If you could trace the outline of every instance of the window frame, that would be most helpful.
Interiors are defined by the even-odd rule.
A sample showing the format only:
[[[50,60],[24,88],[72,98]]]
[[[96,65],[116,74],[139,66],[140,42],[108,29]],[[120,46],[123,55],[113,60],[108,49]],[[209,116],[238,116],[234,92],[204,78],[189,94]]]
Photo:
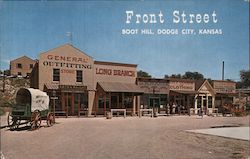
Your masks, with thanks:
[[[22,69],[23,68],[21,63],[17,63],[17,68]]]
[[[83,71],[81,70],[76,70],[76,82],[83,82]],[[79,73],[81,74],[78,74]]]
[[[59,82],[60,80],[60,69],[57,69],[53,68],[53,82]],[[55,71],[58,71],[58,73],[57,75]],[[58,79],[57,80],[57,78],[58,78]]]

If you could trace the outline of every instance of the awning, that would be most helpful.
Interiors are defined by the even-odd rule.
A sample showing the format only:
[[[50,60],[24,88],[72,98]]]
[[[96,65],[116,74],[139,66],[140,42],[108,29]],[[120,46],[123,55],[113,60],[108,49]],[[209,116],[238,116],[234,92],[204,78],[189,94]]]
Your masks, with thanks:
[[[59,89],[59,86],[55,84],[47,84],[47,83],[44,85],[45,89],[50,90],[55,90]]]
[[[143,91],[140,87],[135,84],[126,83],[110,82],[98,82],[98,83],[102,89],[106,92],[115,92],[132,93],[143,93]]]
[[[172,91],[173,93],[184,94],[190,94],[191,95],[198,94],[198,92],[196,91],[191,91],[177,90],[170,90],[170,94]]]

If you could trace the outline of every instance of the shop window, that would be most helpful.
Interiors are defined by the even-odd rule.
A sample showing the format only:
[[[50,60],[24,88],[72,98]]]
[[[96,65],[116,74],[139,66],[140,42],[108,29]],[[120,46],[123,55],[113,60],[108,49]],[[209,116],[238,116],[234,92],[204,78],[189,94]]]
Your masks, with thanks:
[[[98,107],[100,108],[104,108],[104,98],[102,98],[100,97],[98,101]],[[109,98],[106,98],[106,108],[109,108]]]
[[[17,63],[17,68],[22,68],[22,64],[21,63]]]
[[[33,67],[33,64],[30,64],[30,69],[34,68]]]
[[[212,108],[212,97],[210,96],[208,96],[208,108]]]
[[[60,81],[60,69],[53,69],[53,81]]]
[[[164,105],[164,107],[167,103],[167,97],[161,96],[160,99],[160,105]]]
[[[125,108],[133,108],[133,96],[130,94],[125,94],[124,97],[124,104]]]
[[[82,75],[82,71],[81,70],[77,70],[76,73],[76,82],[82,82],[83,80]]]

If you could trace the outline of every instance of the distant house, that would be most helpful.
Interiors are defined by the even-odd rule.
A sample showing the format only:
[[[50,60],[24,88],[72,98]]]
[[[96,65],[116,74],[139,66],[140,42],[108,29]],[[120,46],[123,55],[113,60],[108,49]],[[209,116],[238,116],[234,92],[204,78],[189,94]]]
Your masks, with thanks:
[[[20,57],[11,61],[10,62],[10,74],[15,76],[19,75],[17,76],[22,76],[24,77],[29,76],[36,62],[36,60],[34,60],[26,56],[21,56],[23,57]]]

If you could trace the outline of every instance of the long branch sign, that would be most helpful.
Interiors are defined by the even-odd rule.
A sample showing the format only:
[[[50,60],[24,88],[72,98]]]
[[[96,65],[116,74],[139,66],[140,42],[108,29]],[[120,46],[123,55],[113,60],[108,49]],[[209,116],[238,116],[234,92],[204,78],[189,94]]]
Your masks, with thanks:
[[[128,70],[116,69],[99,68],[98,68],[96,68],[96,73],[97,75],[101,75],[116,76],[124,76],[135,77],[135,71]]]

